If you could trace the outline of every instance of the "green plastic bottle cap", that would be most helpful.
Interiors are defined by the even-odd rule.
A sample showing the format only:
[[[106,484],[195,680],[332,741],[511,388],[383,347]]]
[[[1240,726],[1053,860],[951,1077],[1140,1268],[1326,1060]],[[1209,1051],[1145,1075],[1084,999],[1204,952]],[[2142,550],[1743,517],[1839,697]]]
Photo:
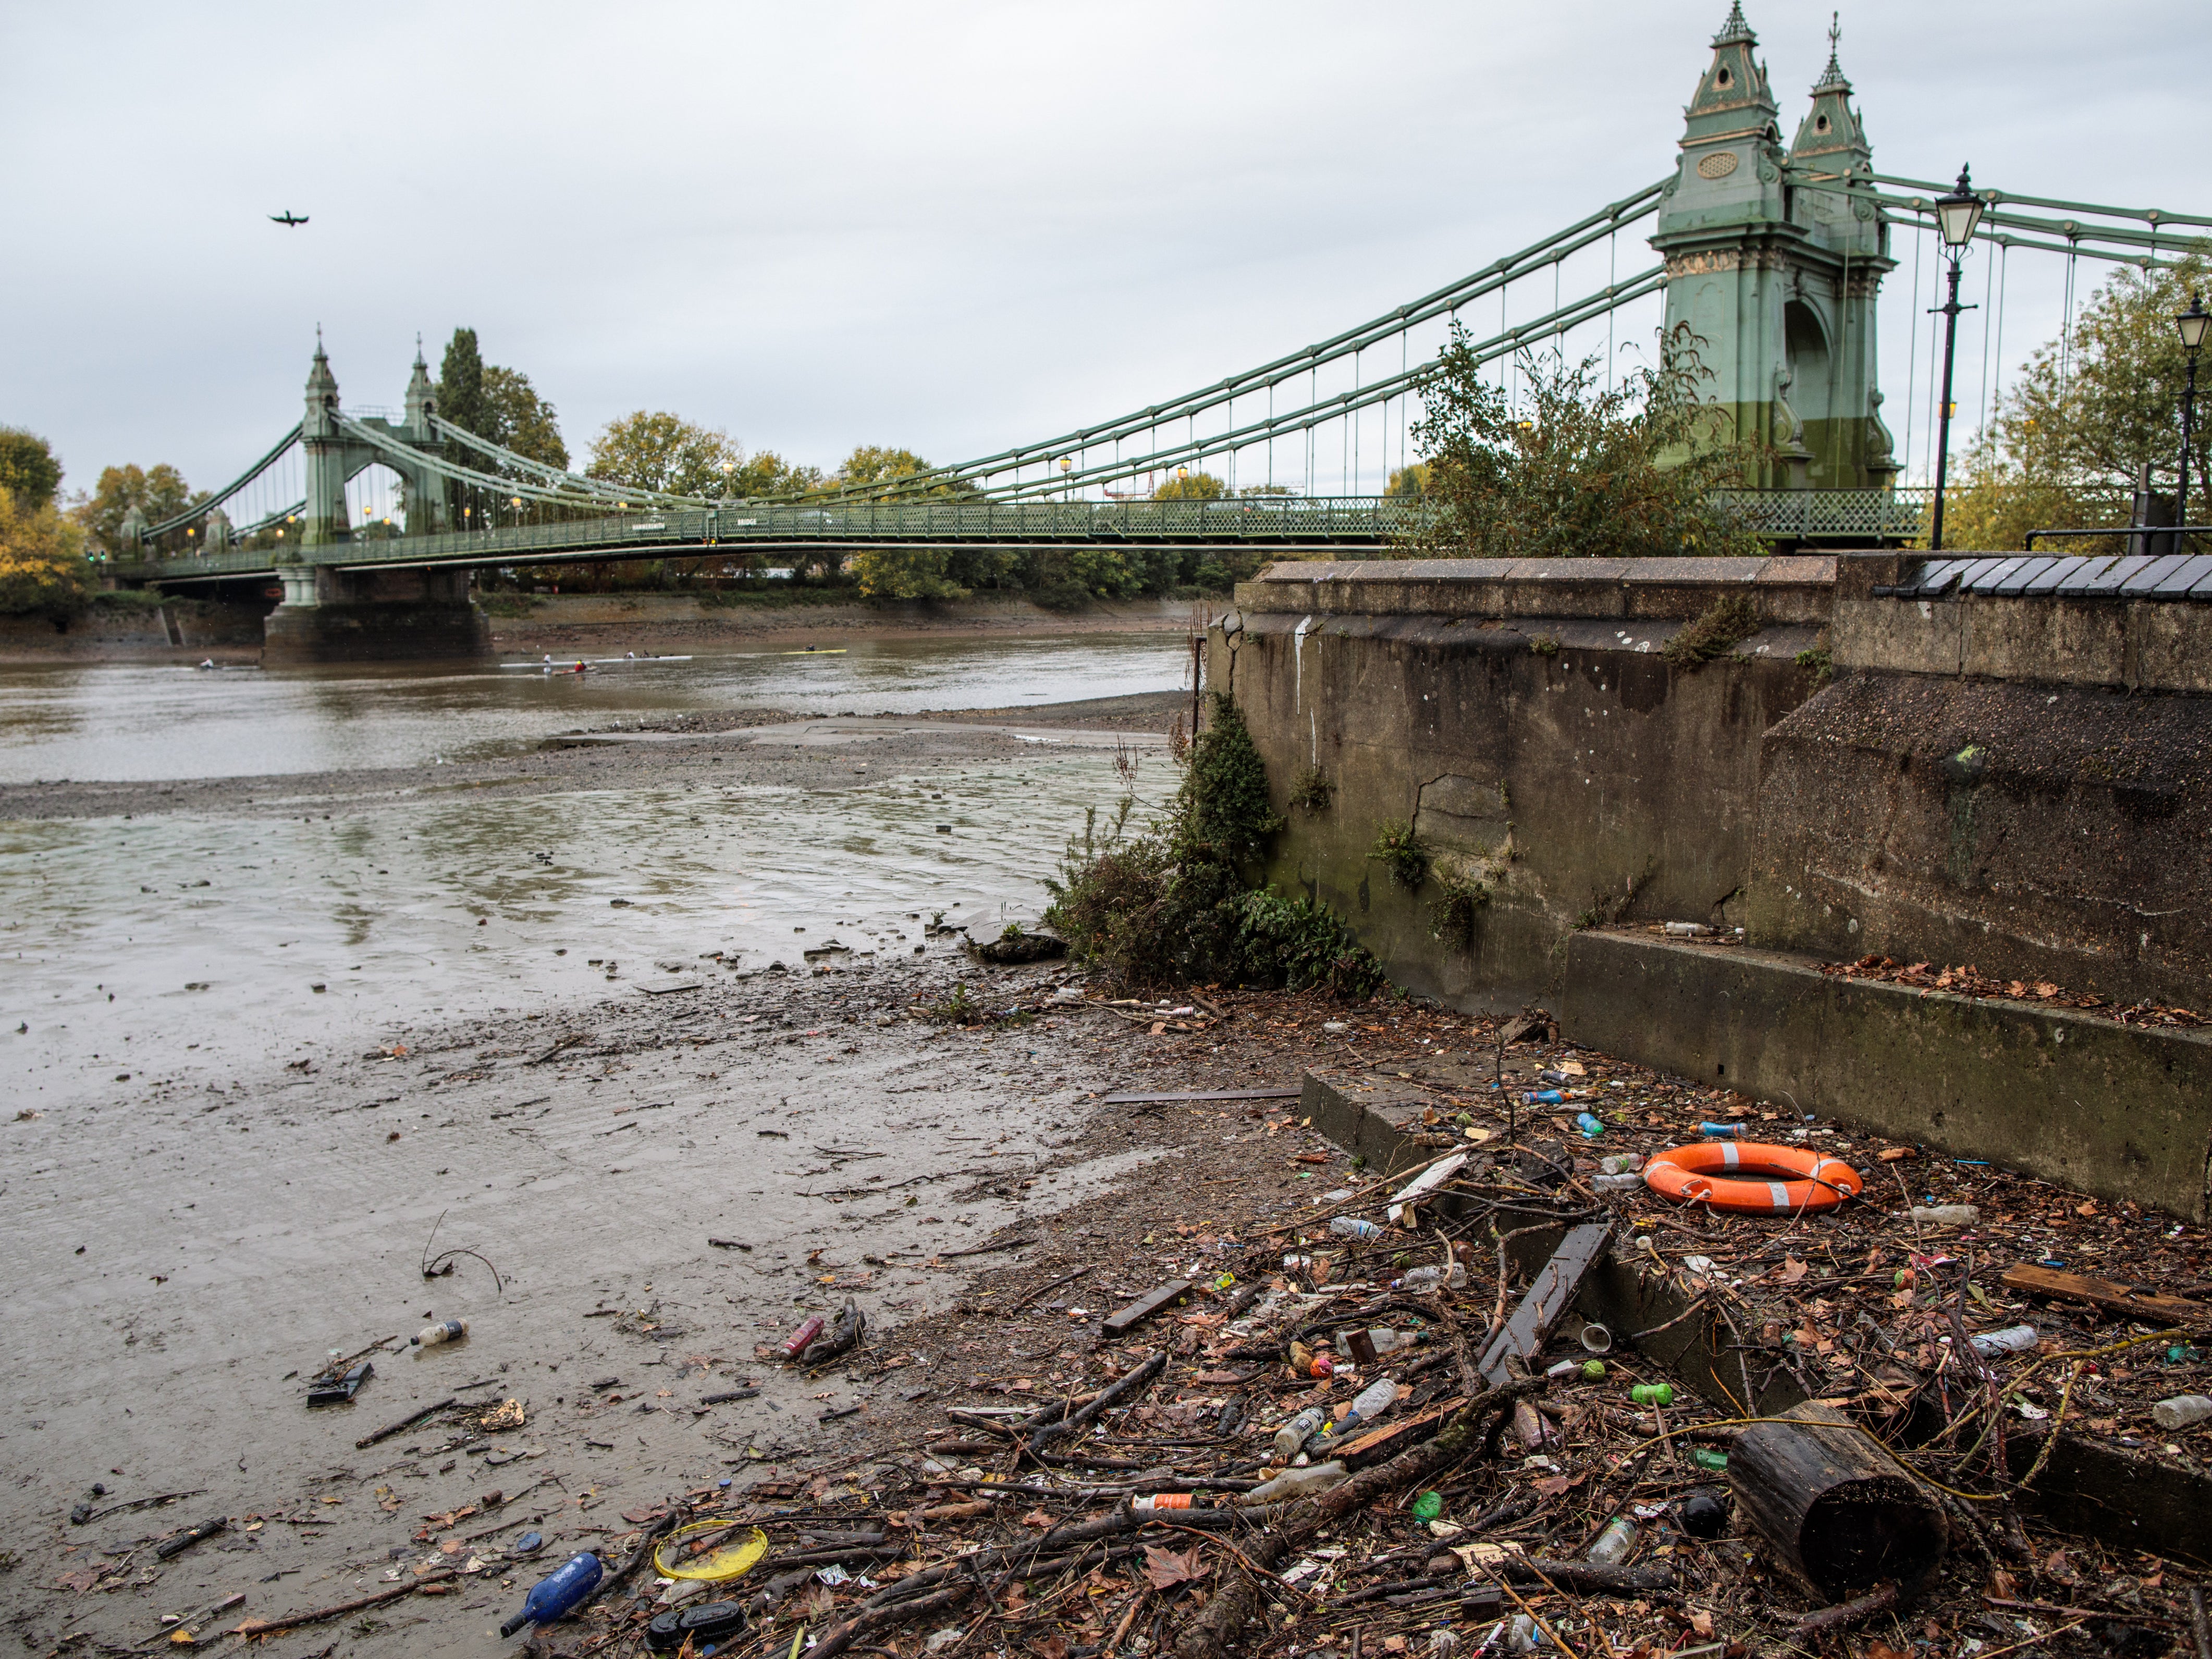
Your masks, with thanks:
[[[1416,1520],[1425,1523],[1437,1520],[1441,1515],[1443,1505],[1441,1494],[1434,1490],[1419,1493],[1411,1508]]]
[[[1593,1358],[1584,1362],[1582,1368],[1582,1374],[1585,1380],[1595,1381],[1601,1379],[1606,1375],[1606,1367],[1603,1361]]]

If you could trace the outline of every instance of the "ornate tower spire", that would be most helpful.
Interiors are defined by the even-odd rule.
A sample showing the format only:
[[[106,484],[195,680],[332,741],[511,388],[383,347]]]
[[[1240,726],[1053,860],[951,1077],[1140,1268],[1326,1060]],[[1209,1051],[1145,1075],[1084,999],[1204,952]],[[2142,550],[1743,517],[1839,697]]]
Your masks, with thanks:
[[[1828,36],[1831,51],[1826,70],[1812,89],[1813,103],[1799,128],[1790,149],[1791,161],[1824,172],[1844,173],[1870,170],[1871,150],[1858,115],[1850,104],[1853,88],[1840,66],[1838,52],[1839,29],[1837,14],[1832,14]]]
[[[1779,110],[1771,96],[1765,69],[1756,58],[1757,38],[1744,19],[1740,0],[1735,1],[1722,29],[1713,37],[1711,59],[1686,113],[1689,123],[1684,147],[1701,137],[1718,136],[1735,130],[1771,127]]]
[[[404,399],[404,423],[416,440],[425,441],[432,438],[429,419],[436,411],[436,391],[429,377],[422,352],[421,337],[418,332],[416,353]]]

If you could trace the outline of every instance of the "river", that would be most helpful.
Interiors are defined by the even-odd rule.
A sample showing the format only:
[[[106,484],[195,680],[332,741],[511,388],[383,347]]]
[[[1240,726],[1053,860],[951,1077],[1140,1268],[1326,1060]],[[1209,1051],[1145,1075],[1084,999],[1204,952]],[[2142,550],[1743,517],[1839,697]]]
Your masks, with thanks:
[[[0,676],[0,781],[251,779],[223,808],[49,817],[0,815],[0,1032],[23,1105],[118,1102],[223,1083],[276,1054],[312,1064],[416,1020],[628,994],[714,974],[810,969],[805,951],[848,947],[817,960],[844,969],[957,945],[928,927],[938,915],[995,933],[1007,920],[1034,921],[1047,898],[1042,882],[1086,811],[1121,792],[1111,751],[1048,739],[1000,759],[904,750],[822,776],[748,772],[735,781],[632,765],[609,786],[507,796],[477,787],[469,763],[532,752],[548,734],[751,706],[826,714],[1036,704],[1174,686],[1187,659],[1179,640],[1118,639],[857,644],[844,656],[757,654],[628,663],[565,680],[515,670],[274,674],[133,666],[17,670]],[[394,787],[337,795],[306,774],[385,768]],[[1156,798],[1169,773],[1155,744],[1138,763],[1141,791]]]

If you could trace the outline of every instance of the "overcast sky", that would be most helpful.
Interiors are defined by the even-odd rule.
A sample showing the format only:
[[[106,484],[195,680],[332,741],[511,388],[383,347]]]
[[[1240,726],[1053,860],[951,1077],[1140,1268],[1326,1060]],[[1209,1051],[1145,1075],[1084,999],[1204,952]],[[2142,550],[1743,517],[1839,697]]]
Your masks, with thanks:
[[[51,436],[78,488],[108,463],[172,461],[202,487],[229,478],[295,421],[319,321],[348,404],[397,405],[419,330],[432,361],[457,323],[478,329],[487,359],[524,369],[554,404],[578,460],[605,420],[636,408],[669,409],[799,460],[831,465],[855,442],[908,445],[939,461],[983,453],[1167,398],[1387,310],[1664,174],[1726,0],[1218,4],[566,4],[28,3],[0,0],[0,106],[10,246],[0,265],[0,419]],[[1883,171],[1945,179],[1969,160],[1980,183],[2026,192],[2206,213],[2205,172],[2203,0],[1863,0],[1843,13],[1843,53]],[[1829,6],[1748,0],[1790,137],[1826,58]],[[2057,328],[2060,272],[2012,258],[2003,356],[2014,362]],[[1899,431],[1909,295],[1897,281],[1884,302],[1885,376]],[[289,208],[313,222],[287,230],[264,216]]]

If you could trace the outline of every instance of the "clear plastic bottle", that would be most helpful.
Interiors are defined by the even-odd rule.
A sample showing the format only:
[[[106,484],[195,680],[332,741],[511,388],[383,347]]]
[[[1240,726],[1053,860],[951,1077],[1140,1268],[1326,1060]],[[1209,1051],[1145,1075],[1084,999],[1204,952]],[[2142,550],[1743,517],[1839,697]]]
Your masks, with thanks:
[[[1384,1237],[1385,1230],[1381,1224],[1370,1220],[1340,1215],[1332,1219],[1329,1224],[1331,1233],[1337,1237],[1370,1241]]]
[[[1936,1206],[1916,1206],[1910,1211],[1910,1218],[1916,1223],[1932,1225],[1972,1226],[1980,1218],[1978,1206],[1967,1203]]]
[[[1645,1185],[1645,1178],[1640,1172],[1624,1172],[1596,1175],[1592,1181],[1594,1190],[1600,1192],[1622,1192],[1642,1189]]]
[[[1297,1454],[1308,1438],[1322,1426],[1327,1420],[1324,1412],[1318,1407],[1310,1407],[1302,1410],[1281,1426],[1273,1437],[1273,1449],[1278,1460],[1286,1461]]]
[[[469,1331],[468,1321],[461,1319],[453,1319],[429,1325],[411,1339],[411,1345],[428,1348],[465,1338]]]
[[[1192,1495],[1188,1493],[1163,1493],[1137,1498],[1133,1502],[1131,1506],[1133,1513],[1146,1514],[1190,1510],[1194,1507]]]
[[[2173,1397],[2160,1401],[2154,1407],[2152,1415],[2160,1428],[2170,1431],[2187,1428],[2212,1417],[2212,1399],[2200,1395],[2190,1395]]]
[[[1588,1553],[1587,1559],[1595,1565],[1614,1565],[1625,1561],[1633,1550],[1639,1533],[1636,1524],[1626,1516],[1616,1516],[1607,1522]]]
[[[1341,1484],[1350,1477],[1342,1462],[1334,1461],[1291,1469],[1241,1496],[1237,1501],[1243,1504],[1256,1504],[1315,1495]]]
[[[2036,1328],[2028,1324],[2019,1325],[1973,1335],[1970,1340],[1972,1347],[1978,1354],[1986,1357],[2032,1351],[2038,1346],[2039,1336]]]
[[[1454,1261],[1448,1269],[1436,1266],[1426,1266],[1410,1270],[1398,1283],[1398,1288],[1409,1291],[1424,1291],[1441,1286],[1452,1289],[1463,1288],[1467,1281],[1466,1269],[1462,1264]]]
[[[540,1581],[530,1592],[520,1611],[500,1627],[502,1637],[512,1637],[526,1624],[554,1622],[574,1609],[599,1586],[604,1567],[597,1555],[587,1552],[572,1557],[550,1576]]]
[[[1640,1171],[1644,1164],[1643,1155],[1632,1152],[1609,1155],[1600,1160],[1599,1168],[1603,1176],[1614,1176]]]

